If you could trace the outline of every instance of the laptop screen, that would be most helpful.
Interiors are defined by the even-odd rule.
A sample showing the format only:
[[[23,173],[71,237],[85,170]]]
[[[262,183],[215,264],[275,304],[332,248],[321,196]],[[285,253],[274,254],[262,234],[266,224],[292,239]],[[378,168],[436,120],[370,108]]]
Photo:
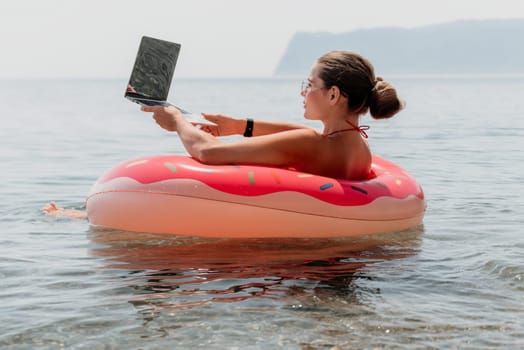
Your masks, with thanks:
[[[144,36],[141,41],[131,76],[127,87],[125,96],[128,97],[142,98],[163,101],[167,100],[169,91],[180,49],[180,44],[175,43]]]

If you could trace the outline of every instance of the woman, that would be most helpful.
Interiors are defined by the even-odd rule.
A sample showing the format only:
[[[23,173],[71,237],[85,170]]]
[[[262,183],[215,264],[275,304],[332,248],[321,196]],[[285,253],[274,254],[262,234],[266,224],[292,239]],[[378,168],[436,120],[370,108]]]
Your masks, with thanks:
[[[305,172],[341,179],[357,180],[368,178],[372,155],[366,139],[368,126],[359,126],[359,117],[368,111],[376,119],[390,118],[403,108],[403,102],[398,98],[394,88],[380,78],[375,78],[374,69],[368,60],[355,53],[346,51],[331,51],[320,57],[313,66],[307,80],[302,85],[301,94],[304,99],[304,118],[311,120],[320,120],[323,124],[323,132],[300,125],[291,123],[279,123],[239,119],[219,114],[203,114],[204,118],[213,124],[198,123],[194,124],[187,121],[179,110],[174,107],[145,106],[141,109],[146,112],[153,112],[153,117],[162,128],[178,133],[186,149],[191,156],[206,164],[218,164],[245,163],[292,168]],[[77,218],[85,218],[85,212],[57,207],[53,202],[41,209],[48,215],[60,215]],[[243,134],[246,138],[233,142],[223,142],[216,136],[226,136],[235,134]]]
[[[404,106],[392,86],[380,78],[376,78],[373,67],[368,60],[355,53],[346,51],[332,51],[320,57],[313,66],[307,81],[303,83],[301,94],[304,98],[304,118],[311,120],[320,120],[324,126],[322,132],[300,125],[289,123],[277,123],[239,119],[223,115],[203,114],[204,118],[213,124],[191,123],[186,120],[180,111],[174,107],[146,106],[141,109],[146,112],[153,112],[153,117],[160,126],[169,131],[176,131],[190,155],[203,163],[214,164],[246,163],[291,168],[302,171],[335,178],[354,180],[364,179],[368,176],[371,165],[371,151],[365,139],[368,126],[359,126],[359,117],[368,111],[376,119],[390,118]],[[242,134],[255,137],[242,139],[235,142],[223,142],[215,136]]]

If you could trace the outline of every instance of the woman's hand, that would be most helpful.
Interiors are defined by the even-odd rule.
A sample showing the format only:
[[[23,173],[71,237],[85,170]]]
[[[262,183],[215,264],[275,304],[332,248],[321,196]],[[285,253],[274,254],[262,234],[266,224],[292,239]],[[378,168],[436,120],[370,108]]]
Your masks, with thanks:
[[[164,107],[166,106],[143,106],[141,109],[146,112],[153,112],[153,118],[159,126],[168,131],[177,131],[177,119],[182,118],[183,120],[183,115],[176,107],[172,106]]]
[[[202,113],[204,118],[214,124],[200,123],[192,123],[196,126],[202,130],[214,136],[226,136],[238,134],[242,134],[245,127],[245,120],[234,118],[226,115],[220,114],[212,114]]]

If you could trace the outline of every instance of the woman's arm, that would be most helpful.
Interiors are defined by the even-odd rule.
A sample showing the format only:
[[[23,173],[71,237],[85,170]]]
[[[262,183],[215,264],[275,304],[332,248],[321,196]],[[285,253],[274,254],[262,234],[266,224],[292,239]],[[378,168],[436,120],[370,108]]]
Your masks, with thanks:
[[[204,118],[214,124],[200,123],[193,123],[205,131],[215,136],[243,135],[246,129],[247,123],[247,118],[236,118],[221,114],[212,114],[202,113]],[[287,123],[263,121],[256,120],[253,124],[252,136],[258,136],[271,134],[286,131],[298,129],[306,129],[309,127],[294,123]]]
[[[253,163],[266,165],[283,166],[300,166],[301,162],[307,161],[316,151],[315,146],[320,136],[316,131],[310,128],[303,128],[288,130],[253,138],[247,138],[234,142],[223,142],[212,135],[196,127],[185,119],[181,113],[175,107],[165,107],[156,106],[152,107],[142,107],[143,111],[154,113],[153,117],[160,126],[169,131],[176,131],[189,154],[193,157],[207,164]]]

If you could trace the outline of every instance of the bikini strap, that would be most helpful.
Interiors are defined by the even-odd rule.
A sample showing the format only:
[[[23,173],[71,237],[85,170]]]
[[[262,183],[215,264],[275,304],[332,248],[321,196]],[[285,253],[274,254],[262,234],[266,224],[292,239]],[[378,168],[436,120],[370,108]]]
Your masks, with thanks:
[[[365,132],[370,129],[370,126],[366,125],[356,126],[352,123],[350,121],[346,120],[346,122],[353,128],[350,130],[358,131],[361,135],[362,137],[366,139],[368,138],[368,134]]]

